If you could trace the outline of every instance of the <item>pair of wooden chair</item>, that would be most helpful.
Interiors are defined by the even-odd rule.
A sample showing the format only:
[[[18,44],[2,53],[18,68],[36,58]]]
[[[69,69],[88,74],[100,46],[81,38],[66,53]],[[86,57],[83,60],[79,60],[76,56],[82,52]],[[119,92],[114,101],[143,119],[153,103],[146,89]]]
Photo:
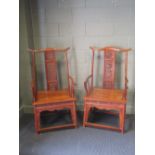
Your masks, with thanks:
[[[73,127],[77,127],[76,102],[74,91],[74,86],[75,84],[72,77],[70,76],[67,55],[69,48],[62,49],[54,48],[48,48],[46,49],[41,49],[37,50],[33,49],[29,49],[31,54],[32,74],[32,84],[33,100],[35,129],[37,133],[44,131],[55,129]],[[91,47],[92,53],[92,57],[91,74],[84,83],[84,86],[86,91],[86,95],[84,98],[84,111],[83,126],[90,126],[102,128],[106,128],[119,131],[124,132],[125,114],[126,105],[127,101],[127,76],[128,52],[132,49],[126,49],[113,47],[109,47],[101,48]],[[40,121],[40,116],[42,112],[47,111],[64,110],[62,109],[66,109],[70,110],[71,117],[72,123],[68,124],[46,127],[42,128]],[[108,110],[110,114],[119,114],[119,127],[115,127],[93,123],[88,121],[89,114],[93,108],[104,110]],[[47,87],[46,90],[39,91],[37,87],[36,61],[35,57],[36,53],[44,53],[45,66],[46,78],[46,83]],[[102,87],[98,88],[94,88],[94,59],[95,51],[100,52],[104,55],[103,62],[104,62],[103,73],[103,78]],[[124,65],[124,88],[120,89],[116,89],[115,86],[116,60],[116,56],[119,52],[125,54]],[[67,79],[68,85],[66,89],[59,89],[59,83],[56,56],[58,53],[62,53],[65,57],[65,61],[64,65],[68,66],[66,67]],[[114,109],[117,113],[113,112]]]

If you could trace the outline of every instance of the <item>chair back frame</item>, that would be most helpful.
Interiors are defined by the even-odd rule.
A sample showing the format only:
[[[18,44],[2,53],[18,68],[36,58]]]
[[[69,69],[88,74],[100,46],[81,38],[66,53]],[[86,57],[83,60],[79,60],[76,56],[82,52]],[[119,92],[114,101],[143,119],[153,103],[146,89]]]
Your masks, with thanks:
[[[73,97],[74,95],[74,82],[72,78],[69,74],[69,66],[67,57],[67,53],[70,48],[66,48],[62,49],[58,48],[48,48],[44,49],[28,49],[31,55],[31,59],[32,77],[32,84],[31,82],[33,97],[33,101],[36,101],[37,99],[37,87],[36,80],[37,82],[36,69],[35,55],[39,53],[44,53],[45,60],[45,64],[46,78],[47,90],[54,90],[54,91],[58,89],[58,83],[57,72],[56,59],[56,55],[54,55],[58,52],[63,52],[65,55],[65,63],[67,67],[66,71],[67,73],[68,89],[67,87],[70,96]]]
[[[95,86],[93,85],[94,77],[94,53],[97,52],[103,52],[104,54],[104,61],[103,78],[103,88],[108,89],[114,89],[115,79],[116,66],[115,68],[116,55],[119,51],[120,52],[124,54],[124,86],[124,96],[126,99],[127,95],[127,84],[128,80],[127,80],[128,62],[128,52],[132,49],[130,48],[126,48],[110,47],[99,48],[95,47],[90,47],[90,48],[92,52],[91,72],[91,76],[90,74],[91,80],[91,84],[90,89],[91,89]],[[87,87],[86,85],[85,88]]]

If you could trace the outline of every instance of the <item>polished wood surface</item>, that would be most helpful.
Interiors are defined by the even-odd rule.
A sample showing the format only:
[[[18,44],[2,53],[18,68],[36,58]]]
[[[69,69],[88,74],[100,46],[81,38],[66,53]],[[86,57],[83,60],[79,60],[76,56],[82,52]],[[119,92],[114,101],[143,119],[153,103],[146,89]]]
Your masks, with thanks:
[[[90,93],[89,95],[85,96],[85,98],[83,99],[90,101],[88,100],[93,101],[109,102],[114,103],[118,102],[116,103],[120,104],[125,104],[127,100],[124,97],[124,91],[120,89],[107,89],[97,88],[93,88],[93,89]]]
[[[53,53],[58,52],[66,52],[71,48],[68,47],[66,48],[50,48],[40,49],[42,48],[38,49],[28,49],[29,52],[31,52],[35,53],[33,52],[38,53],[43,52],[44,54],[45,50],[47,52],[55,52]]]
[[[92,47],[94,46],[90,47],[90,49],[97,51],[102,51],[103,52],[107,50],[109,52],[113,51],[116,52],[128,52],[132,50],[131,48],[126,48],[114,47],[110,46],[102,48],[98,47]]]
[[[37,94],[37,101],[34,101],[33,104],[34,105],[48,104],[53,103],[57,103],[61,101],[62,102],[73,101],[77,100],[76,99],[70,96],[68,92],[68,90],[60,90],[56,91],[38,91]]]
[[[127,77],[128,59],[128,52],[132,50],[129,48],[108,47],[101,48],[95,47],[94,47],[90,47],[90,48],[92,52],[92,58],[91,73],[86,79],[84,82],[85,92],[86,90],[86,95],[84,98],[84,111],[83,126],[91,126],[101,128],[109,129],[113,130],[120,131],[124,134],[125,115],[127,99],[127,89],[128,89],[127,85],[128,81]],[[110,111],[113,110],[118,112],[113,115],[115,115],[118,113],[119,117],[119,127],[115,127],[107,125],[103,125],[95,123],[92,123],[88,122],[88,118],[89,114],[93,108],[97,108],[97,109]],[[97,52],[102,52],[104,53],[103,74],[103,85],[99,88],[95,88],[93,83],[94,79],[94,54],[97,50]],[[115,88],[115,84],[116,64],[116,56],[118,52],[121,52],[124,56],[124,87],[123,89],[119,89]],[[112,114],[114,113],[110,112],[108,113]]]
[[[76,103],[75,105],[76,100],[74,96],[74,86],[75,84],[73,78],[69,75],[69,71],[67,55],[69,48],[62,49],[60,48],[48,48],[44,49],[31,49],[27,50],[31,53],[32,62],[31,60],[32,74],[32,80],[31,84],[32,88],[33,100],[32,105],[33,103],[34,111],[35,129],[37,133],[44,131],[52,130],[62,128],[72,127],[76,127],[77,125],[76,110]],[[70,110],[72,123],[70,124],[66,124],[55,126],[46,127],[46,128],[41,127],[40,122],[40,118],[41,112],[45,111],[49,111],[62,110],[64,109],[68,109]],[[47,90],[38,90],[37,85],[36,67],[35,58],[36,54],[42,53],[43,51],[45,59],[45,64],[46,80]],[[67,67],[66,73],[67,73],[68,82],[68,86],[66,89],[60,90],[59,91],[58,84],[58,73],[57,75],[58,70],[57,66],[56,55],[58,52],[62,52],[62,54],[64,54],[65,59],[65,63]]]
[[[46,51],[44,55],[45,57],[45,64],[46,74],[47,90],[57,90],[58,88],[58,82],[57,71],[57,67],[56,56],[54,52],[46,52],[48,51],[46,48]]]

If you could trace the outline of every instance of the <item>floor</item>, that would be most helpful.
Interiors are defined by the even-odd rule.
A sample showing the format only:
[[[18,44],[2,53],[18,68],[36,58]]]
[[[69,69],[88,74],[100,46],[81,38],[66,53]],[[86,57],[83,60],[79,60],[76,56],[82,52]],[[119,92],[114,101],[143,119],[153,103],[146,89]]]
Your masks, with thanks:
[[[81,126],[82,122],[82,114],[78,112],[79,127],[75,129],[64,129],[38,134],[35,133],[34,128],[34,122],[32,114],[25,114],[20,120],[20,134],[19,132],[20,140],[20,144],[19,149],[20,155],[135,155],[135,142],[134,119],[134,115],[126,115],[126,131],[124,135],[118,132],[88,127],[84,128]],[[54,124],[54,122],[58,122],[63,123],[61,122],[69,123],[69,116],[68,112],[61,112],[57,114],[55,113],[46,113],[42,115],[42,122],[46,122],[43,125],[47,126],[50,123]],[[90,121],[95,121],[101,123],[106,122],[106,124],[112,124],[118,126],[118,119],[113,116],[105,114],[102,112],[94,112],[90,117]]]

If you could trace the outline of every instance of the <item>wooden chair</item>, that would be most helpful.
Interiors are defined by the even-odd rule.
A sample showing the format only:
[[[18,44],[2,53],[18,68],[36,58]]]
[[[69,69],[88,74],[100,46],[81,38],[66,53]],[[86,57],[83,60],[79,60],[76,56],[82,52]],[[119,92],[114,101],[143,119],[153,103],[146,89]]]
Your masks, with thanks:
[[[109,47],[101,48],[91,47],[92,53],[92,58],[91,75],[89,76],[88,77],[84,83],[84,86],[86,91],[86,95],[84,98],[84,111],[83,126],[90,126],[115,130],[120,131],[124,133],[125,113],[126,109],[127,97],[127,81],[128,83],[127,74],[128,54],[128,53],[131,49],[118,48],[114,47]],[[119,116],[119,127],[109,126],[111,125],[105,125],[94,123],[88,121],[89,114],[91,109],[97,109],[102,110],[109,111],[109,114],[118,114]],[[94,78],[94,55],[95,51],[99,52],[103,52],[104,56],[103,61],[104,59],[103,76],[102,87],[100,88],[95,88],[93,84]],[[119,89],[115,88],[115,79],[116,67],[115,63],[118,52],[120,52],[125,55],[124,56],[124,87],[123,89]],[[114,113],[114,111],[116,112],[118,113]]]
[[[32,63],[32,84],[33,102],[32,102],[34,109],[34,113],[35,129],[37,133],[44,131],[55,129],[71,127],[76,127],[77,125],[76,111],[76,107],[75,102],[76,100],[74,96],[74,83],[73,79],[69,74],[69,70],[67,56],[67,52],[69,48],[64,49],[48,48],[46,49],[41,49],[37,50],[33,49],[29,49],[30,53],[31,53]],[[71,113],[72,124],[71,122],[70,124],[59,125],[41,128],[40,119],[41,112],[48,111],[62,110],[64,109],[69,109]],[[42,53],[42,51],[45,57],[45,66],[46,78],[47,90],[43,90],[39,91],[37,88],[36,79],[36,70],[35,55],[41,53]],[[68,84],[68,88],[60,90],[58,88],[58,78],[57,67],[56,54],[61,53],[59,53],[60,51],[63,55],[65,59],[66,68]]]

